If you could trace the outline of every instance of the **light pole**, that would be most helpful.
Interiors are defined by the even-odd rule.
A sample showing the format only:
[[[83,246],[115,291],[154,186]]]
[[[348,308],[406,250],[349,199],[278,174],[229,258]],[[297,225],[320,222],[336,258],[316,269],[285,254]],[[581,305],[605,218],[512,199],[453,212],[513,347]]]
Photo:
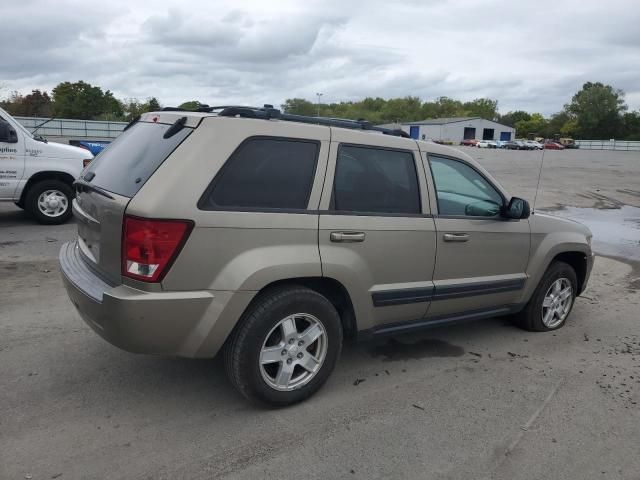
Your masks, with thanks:
[[[321,98],[323,94],[324,93],[316,93],[317,99],[317,116],[320,117],[320,106]]]

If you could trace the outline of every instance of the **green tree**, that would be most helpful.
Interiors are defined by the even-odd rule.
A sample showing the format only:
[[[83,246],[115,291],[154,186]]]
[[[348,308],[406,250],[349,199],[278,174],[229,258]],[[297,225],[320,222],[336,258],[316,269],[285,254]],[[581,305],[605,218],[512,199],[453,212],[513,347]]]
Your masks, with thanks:
[[[422,105],[421,114],[421,119],[453,117],[460,116],[466,116],[467,113],[464,108],[462,102],[445,96],[443,96],[432,102],[426,102]]]
[[[161,109],[161,105],[156,97],[151,97],[147,99],[146,107],[146,111],[157,111]]]
[[[16,91],[12,92],[11,96],[4,102],[2,102],[2,107],[6,109],[11,115],[18,116],[32,116],[48,117],[52,115],[52,104],[51,99],[46,91],[41,91],[37,89],[25,96]]]
[[[530,136],[538,136],[542,135],[542,132],[545,132],[547,128],[547,120],[539,113],[535,113],[531,115],[529,120],[521,120],[516,123],[515,127],[517,136],[521,138],[526,138]]]
[[[628,109],[624,102],[624,91],[616,90],[611,86],[600,83],[586,82],[581,90],[574,95],[570,103],[564,109],[576,120],[576,135],[584,139],[603,139],[614,138],[621,133],[623,121],[622,114]]]
[[[463,104],[463,108],[465,111],[465,115],[472,116],[478,116],[490,120],[495,120],[498,116],[497,109],[499,101],[486,98],[480,98]]]
[[[410,121],[420,119],[422,103],[418,97],[406,96],[408,97],[401,98],[389,99],[385,104],[381,110],[380,116],[380,120],[385,123]]]
[[[178,106],[178,108],[188,110],[195,110],[199,108],[202,104],[202,103],[196,100],[191,100],[193,101],[188,101],[183,103]]]
[[[503,115],[500,115],[498,121],[503,124],[511,127],[515,127],[516,123],[523,120],[527,121],[531,119],[531,115],[527,112],[520,110],[511,111]]]
[[[293,98],[291,99],[287,99],[281,106],[284,112],[292,114],[301,115],[305,115],[309,116],[317,114],[317,105],[315,105],[311,102],[307,100],[300,98]]]
[[[623,114],[623,138],[626,140],[640,140],[640,111],[634,111]]]
[[[122,120],[130,122],[135,118],[140,115],[147,112],[160,110],[161,107],[158,100],[154,97],[150,97],[147,101],[143,103],[134,98],[124,100],[121,104],[123,113]],[[189,109],[195,109],[200,105],[199,103],[191,108],[191,106],[187,107]]]
[[[100,87],[93,86],[83,81],[79,81],[74,83],[68,82],[64,82],[57,85],[52,91],[53,101],[53,109],[55,116],[63,118],[86,119],[92,119],[102,116],[109,116],[115,118],[121,117],[123,112],[120,103],[109,90],[103,92]]]

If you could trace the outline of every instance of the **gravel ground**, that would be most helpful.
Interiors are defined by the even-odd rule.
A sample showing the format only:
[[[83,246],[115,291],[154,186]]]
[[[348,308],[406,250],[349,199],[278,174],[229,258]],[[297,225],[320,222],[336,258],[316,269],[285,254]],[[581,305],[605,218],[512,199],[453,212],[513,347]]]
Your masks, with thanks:
[[[219,359],[202,361],[131,355],[107,344],[81,322],[62,289],[56,258],[61,243],[73,237],[75,226],[40,227],[11,205],[0,205],[0,479],[181,478],[336,478],[533,479],[640,478],[640,325],[640,267],[629,258],[597,258],[587,293],[578,299],[567,326],[555,333],[539,334],[520,331],[501,318],[430,331],[425,334],[347,347],[330,381],[313,399],[284,410],[264,410],[248,404],[229,387]],[[640,207],[640,155],[620,152],[563,151],[546,153],[540,208],[585,207],[604,212],[625,205]],[[462,148],[477,158],[514,194],[533,199],[540,152],[507,152]]]

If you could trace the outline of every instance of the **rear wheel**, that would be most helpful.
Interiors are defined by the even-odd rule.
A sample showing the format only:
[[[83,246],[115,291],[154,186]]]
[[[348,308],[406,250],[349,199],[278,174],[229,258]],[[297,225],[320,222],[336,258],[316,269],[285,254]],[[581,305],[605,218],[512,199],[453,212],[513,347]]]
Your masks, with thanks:
[[[331,374],[341,350],[343,333],[340,318],[335,308],[325,297],[314,291],[303,287],[286,287],[265,292],[249,307],[225,345],[225,366],[232,384],[248,399],[276,406],[289,405],[306,399],[318,390]]]
[[[73,190],[68,184],[56,179],[39,181],[31,186],[26,194],[25,205],[26,209],[34,216],[39,223],[46,224],[61,224],[67,221],[70,217],[72,213],[71,204],[73,197]]]
[[[516,317],[517,324],[528,331],[545,331],[556,330],[564,325],[572,309],[577,291],[577,279],[574,269],[569,265],[563,262],[553,262],[541,280],[532,297],[523,310]]]

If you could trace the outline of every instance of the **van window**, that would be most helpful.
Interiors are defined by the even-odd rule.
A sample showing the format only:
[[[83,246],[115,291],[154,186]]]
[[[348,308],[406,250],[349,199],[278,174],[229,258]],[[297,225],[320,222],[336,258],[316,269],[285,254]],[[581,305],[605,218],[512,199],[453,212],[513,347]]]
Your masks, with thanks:
[[[120,135],[99,154],[89,165],[82,175],[83,179],[90,172],[96,174],[90,179],[90,183],[107,191],[128,197],[133,197],[156,170],[175,149],[192,132],[192,128],[183,128],[175,134],[166,139],[162,136],[172,126],[166,124],[138,122]]]
[[[333,210],[349,212],[374,213],[421,214],[419,189],[413,153],[409,152],[367,147],[344,145],[340,147],[337,159],[333,196]]]
[[[289,209],[306,210],[315,174],[320,143],[314,141],[261,137],[246,140],[232,155],[213,181],[199,205],[201,209]]]

